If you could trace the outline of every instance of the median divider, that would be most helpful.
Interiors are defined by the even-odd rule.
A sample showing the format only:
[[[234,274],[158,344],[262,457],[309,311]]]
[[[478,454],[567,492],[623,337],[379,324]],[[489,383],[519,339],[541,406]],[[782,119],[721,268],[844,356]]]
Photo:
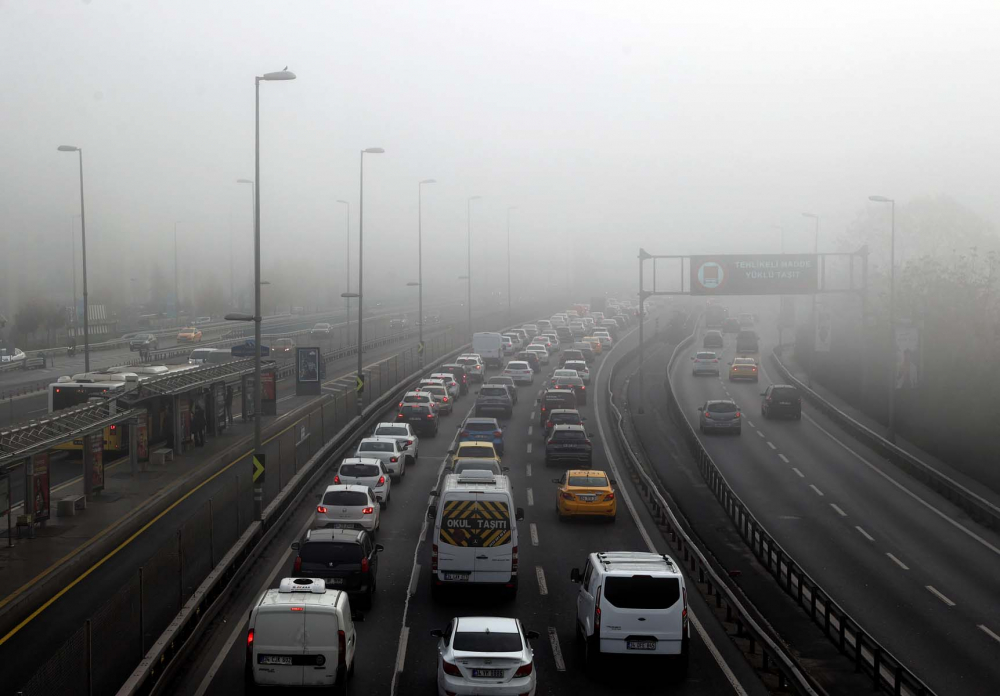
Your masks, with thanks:
[[[702,444],[683,412],[670,381],[670,374],[676,362],[695,342],[696,330],[676,346],[669,360],[665,376],[668,405],[674,423],[680,431],[703,477],[753,554],[777,582],[780,588],[795,601],[842,653],[852,660],[857,672],[862,672],[871,678],[872,689],[897,695],[901,694],[933,696],[934,692],[907,667],[873,637],[842,607],[778,544],[735,492]],[[705,559],[698,553],[700,565]],[[762,627],[758,626],[753,630],[760,631]]]
[[[889,461],[929,486],[969,514],[977,522],[995,530],[1000,530],[1000,508],[933,466],[901,448],[851,417],[826,400],[796,377],[791,372],[781,361],[781,347],[775,347],[771,356],[773,364],[783,379],[797,388],[813,406],[834,421],[839,427]]]

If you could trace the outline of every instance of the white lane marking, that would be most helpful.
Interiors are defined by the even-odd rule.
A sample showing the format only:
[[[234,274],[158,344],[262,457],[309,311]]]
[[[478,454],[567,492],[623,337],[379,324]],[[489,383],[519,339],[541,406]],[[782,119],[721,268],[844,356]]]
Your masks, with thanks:
[[[540,565],[535,567],[537,581],[539,588],[539,592],[541,596],[548,596],[548,591],[544,571]]]
[[[783,454],[778,453],[779,458],[785,463],[790,463],[788,458]]]
[[[532,434],[533,430],[533,426],[528,425],[527,433],[530,437]]]
[[[792,467],[792,469],[799,477],[803,478],[806,476],[796,467]]]
[[[689,615],[692,624],[707,647],[721,670],[732,687],[737,696],[749,696],[746,692],[693,611],[689,609]],[[618,492],[624,501],[635,524],[649,551],[653,553],[658,553],[657,549],[644,526],[640,518],[636,508],[626,487],[619,487]],[[602,399],[598,397],[595,401],[595,415],[602,446],[605,452],[608,463],[617,480],[623,480],[608,443],[601,416],[601,409]],[[595,378],[595,384],[599,384],[601,372],[608,361],[603,361],[598,369]]]
[[[415,564],[412,569],[410,581],[408,588],[408,596],[414,596],[416,593],[416,589],[419,581],[421,565],[419,564]]]
[[[865,537],[870,541],[874,542],[874,538],[861,527],[859,526],[854,527]]]
[[[535,412],[533,411],[531,411],[529,418],[532,420],[534,420],[535,416]]]
[[[566,672],[566,666],[563,657],[556,629],[553,627],[548,627],[549,638],[557,671]]]
[[[405,657],[409,631],[409,627],[403,626],[401,629],[399,641],[399,648],[397,653],[396,668],[396,673],[402,673],[404,668]]]
[[[753,428],[755,427],[753,423],[748,419],[747,418],[747,423],[749,427]]]
[[[776,450],[776,448],[774,444],[772,442],[768,441],[766,443],[772,450]]]
[[[526,451],[529,455],[532,451],[532,444],[530,443],[528,443],[526,447]]]
[[[948,606],[955,606],[955,603],[935,588],[933,586],[927,585],[926,588]]]
[[[529,528],[531,541],[533,546],[539,546],[539,541],[537,527],[535,523],[530,523]]]
[[[532,469],[531,464],[526,464],[525,467],[526,477],[531,477],[532,475]]]
[[[243,617],[249,613],[245,611],[239,614],[240,619],[236,621],[232,631],[225,641],[222,648],[195,692],[195,696],[202,696],[208,691],[209,687],[221,668],[224,661],[238,637],[244,632],[245,623]],[[255,599],[263,594],[273,583],[278,574],[286,568],[292,551],[289,546],[271,572],[253,596]],[[295,538],[299,539],[311,528],[314,522],[314,514],[308,516],[306,523]]]
[[[824,496],[824,493],[817,487],[813,484],[810,484],[810,486],[820,497]]]
[[[887,552],[886,555],[903,570],[909,570],[909,567],[907,566],[899,559],[891,553]]]
[[[839,506],[833,503],[830,503],[830,505],[840,516],[845,517],[847,516],[847,513],[842,510]]]
[[[1000,642],[1000,635],[994,632],[986,626],[980,623],[977,627],[998,642]]]
[[[807,413],[803,413],[803,417],[828,437],[852,455],[870,469],[915,500],[961,531],[998,555],[1000,555],[1000,549],[985,539],[961,524],[916,494],[871,463],[867,459],[839,440],[831,433],[821,426],[811,417]]]
[[[533,507],[534,503],[533,492],[531,488],[527,488],[527,497],[528,505]]]
[[[760,430],[756,430],[757,434],[762,438],[766,437],[765,436]]]

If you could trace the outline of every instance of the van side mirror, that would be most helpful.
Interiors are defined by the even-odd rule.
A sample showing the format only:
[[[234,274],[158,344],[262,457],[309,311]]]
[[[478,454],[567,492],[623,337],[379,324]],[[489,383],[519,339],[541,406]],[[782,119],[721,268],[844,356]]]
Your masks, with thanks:
[[[705,409],[704,406],[702,406],[698,408],[699,412],[704,412]]]
[[[555,478],[551,479],[551,481],[556,484],[560,484],[561,483],[561,479],[559,478]]]
[[[695,360],[695,356],[691,356],[691,358],[690,358],[692,361]]]
[[[376,552],[383,552],[385,547],[381,544],[376,544],[374,548]]]
[[[510,467],[502,467],[502,472],[506,474],[507,473],[509,473],[510,469]]]
[[[290,546],[292,550],[294,550],[298,551],[300,548],[300,543],[298,542],[293,542]]]
[[[571,569],[571,574],[570,578],[573,583],[581,583],[582,579],[582,574],[579,569],[575,567]]]
[[[362,611],[352,610],[351,615],[352,621],[357,622],[364,622],[365,615]]]
[[[443,638],[444,634],[443,630],[439,629],[435,629],[430,631],[430,635],[434,637],[441,638]]]
[[[527,639],[532,640],[536,639],[540,637],[540,633],[536,631],[531,630],[526,632],[525,635]]]
[[[515,516],[517,521],[522,521],[524,518],[524,512],[523,508],[516,508],[516,514]]]
[[[428,506],[427,514],[427,518],[434,519],[436,516],[437,509],[435,505],[430,505],[432,506]]]
[[[617,485],[617,482],[615,478],[610,478],[609,476],[609,481],[611,485]]]
[[[766,392],[762,392],[761,391],[760,396],[766,396]]]

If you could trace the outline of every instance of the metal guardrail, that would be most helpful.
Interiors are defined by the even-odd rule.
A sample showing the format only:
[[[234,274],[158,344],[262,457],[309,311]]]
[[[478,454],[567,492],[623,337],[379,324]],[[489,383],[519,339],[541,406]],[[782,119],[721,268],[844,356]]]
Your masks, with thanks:
[[[780,690],[792,689],[794,693],[815,696],[827,693],[814,683],[766,622],[761,622],[717,571],[706,555],[692,540],[679,521],[677,516],[661,492],[662,484],[654,480],[631,445],[623,427],[624,418],[615,401],[613,386],[618,366],[628,363],[639,350],[638,346],[626,353],[612,368],[605,397],[614,419],[614,431],[621,450],[634,475],[633,479],[655,520],[672,544],[683,557],[683,561],[692,577],[697,574],[698,583],[705,586],[706,599],[714,598],[716,610],[725,607],[727,620],[736,623],[737,637],[749,640],[749,654],[755,655],[760,647],[760,664],[751,666],[766,673],[775,673]],[[645,343],[650,344],[656,338],[649,338]]]
[[[670,381],[670,373],[679,356],[694,342],[697,333],[693,333],[675,347],[668,363],[665,379],[668,404],[675,423],[682,433],[703,477],[753,554],[784,590],[836,646],[840,652],[853,660],[856,672],[862,672],[871,678],[873,689],[896,695],[933,696],[934,692],[896,657],[877,641],[853,618],[778,544],[735,492],[702,444],[683,412]]]
[[[840,410],[794,376],[781,361],[781,350],[775,346],[772,357],[773,363],[784,380],[796,387],[813,406],[832,419],[841,428],[886,459],[929,486],[964,510],[976,521],[995,530],[1000,530],[1000,508],[919,458],[904,450]]]

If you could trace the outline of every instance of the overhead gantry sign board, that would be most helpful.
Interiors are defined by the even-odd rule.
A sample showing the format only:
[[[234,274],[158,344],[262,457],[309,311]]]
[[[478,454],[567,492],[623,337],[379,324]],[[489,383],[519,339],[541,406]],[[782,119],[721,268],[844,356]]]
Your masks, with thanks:
[[[707,255],[690,257],[690,294],[695,295],[778,295],[813,294],[818,291],[818,257],[813,254],[758,254],[754,255]]]

